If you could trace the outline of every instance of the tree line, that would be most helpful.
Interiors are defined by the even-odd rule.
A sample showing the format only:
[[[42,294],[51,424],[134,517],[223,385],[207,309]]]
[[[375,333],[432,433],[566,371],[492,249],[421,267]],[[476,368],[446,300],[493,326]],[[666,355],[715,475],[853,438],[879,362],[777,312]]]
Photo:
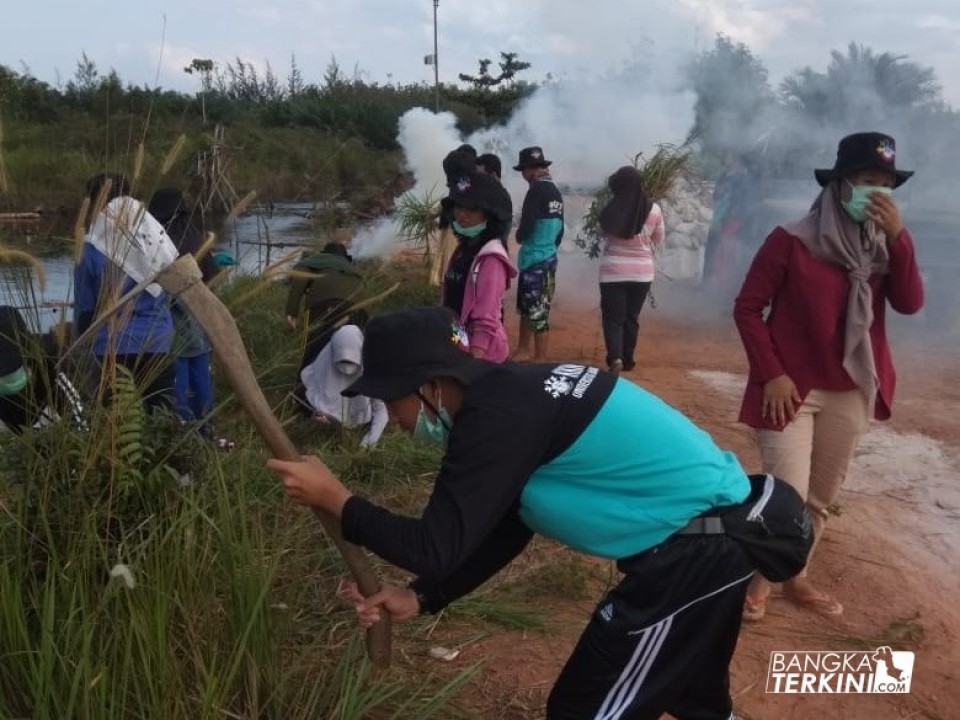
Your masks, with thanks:
[[[50,188],[49,201],[67,198],[87,171],[118,165],[146,137],[148,154],[159,154],[179,133],[187,133],[190,152],[202,148],[215,124],[226,125],[228,141],[236,145],[242,186],[259,189],[272,197],[325,198],[380,191],[401,168],[397,142],[397,121],[411,107],[434,107],[434,87],[427,83],[394,84],[371,81],[357,68],[347,72],[332,58],[318,82],[308,81],[293,55],[283,76],[268,64],[261,68],[240,58],[224,63],[195,57],[182,71],[197,81],[196,92],[180,92],[125,83],[114,69],[103,71],[84,53],[67,83],[51,84],[37,79],[26,66],[18,70],[0,65],[0,110],[8,175],[19,180],[19,198],[8,197],[4,204],[31,202]],[[689,140],[702,174],[716,174],[730,153],[762,163],[767,171],[788,173],[816,157],[826,163],[840,133],[867,128],[885,130],[906,140],[920,139],[921,152],[911,152],[911,163],[928,163],[933,175],[947,176],[960,161],[952,140],[960,129],[960,116],[945,101],[934,71],[898,54],[877,51],[855,43],[832,53],[824,71],[802,67],[774,85],[764,64],[746,45],[719,34],[712,46],[692,57],[683,68],[685,81],[695,96],[694,121]],[[453,112],[463,133],[504,122],[538,86],[522,77],[530,66],[515,53],[502,51],[497,59],[481,58],[475,73],[459,73],[457,83],[443,83],[440,89],[441,109]],[[182,177],[191,172],[184,161]]]
[[[434,107],[434,87],[424,83],[397,84],[366,81],[359,68],[347,74],[333,57],[319,82],[307,82],[293,55],[285,80],[268,64],[262,69],[240,58],[221,64],[205,58],[195,58],[182,70],[199,81],[196,94],[125,84],[113,68],[104,74],[84,52],[78,61],[73,75],[64,86],[55,86],[35,78],[27,67],[19,71],[0,64],[0,116],[8,121],[44,124],[63,123],[78,115],[102,117],[121,114],[151,117],[155,120],[187,118],[207,123],[253,122],[263,127],[308,128],[360,139],[374,149],[396,150],[397,121],[411,107]],[[491,59],[480,59],[477,75],[460,74],[462,85],[446,84],[441,85],[442,109],[454,112],[465,134],[486,125],[507,120],[519,101],[536,87],[516,77],[530,65],[519,60],[516,53],[501,53],[499,75],[490,75]]]

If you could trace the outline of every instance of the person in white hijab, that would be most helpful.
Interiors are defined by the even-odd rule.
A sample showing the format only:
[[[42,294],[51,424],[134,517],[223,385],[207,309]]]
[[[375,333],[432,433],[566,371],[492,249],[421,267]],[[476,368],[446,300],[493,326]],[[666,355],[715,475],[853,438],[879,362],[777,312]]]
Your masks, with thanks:
[[[300,376],[305,389],[305,396],[317,420],[325,424],[336,423],[348,428],[368,426],[368,430],[361,442],[362,447],[372,447],[380,438],[388,422],[387,408],[382,401],[361,396],[349,398],[341,396],[342,391],[355,381],[362,371],[361,354],[363,343],[363,333],[357,325],[345,325],[337,330],[315,360],[303,369]]]

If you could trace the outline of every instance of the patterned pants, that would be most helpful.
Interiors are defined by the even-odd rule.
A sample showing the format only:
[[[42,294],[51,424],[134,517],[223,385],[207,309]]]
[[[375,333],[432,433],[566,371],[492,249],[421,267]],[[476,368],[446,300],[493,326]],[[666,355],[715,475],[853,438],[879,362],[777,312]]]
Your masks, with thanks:
[[[557,255],[520,271],[518,280],[517,303],[517,309],[522,318],[535,333],[546,332],[549,328],[549,312],[556,285]]]

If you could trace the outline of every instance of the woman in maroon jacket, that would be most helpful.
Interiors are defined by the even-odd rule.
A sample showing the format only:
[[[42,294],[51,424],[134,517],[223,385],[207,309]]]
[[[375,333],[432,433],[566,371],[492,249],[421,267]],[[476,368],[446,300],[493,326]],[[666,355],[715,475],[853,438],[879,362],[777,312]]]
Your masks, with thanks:
[[[896,378],[885,329],[886,303],[902,314],[914,314],[923,306],[923,288],[911,237],[902,224],[900,213],[890,194],[913,174],[896,168],[894,139],[878,132],[852,134],[840,141],[834,168],[814,171],[822,190],[805,219],[773,230],[757,253],[735,303],[734,315],[751,368],[739,419],[755,429],[764,469],[792,484],[807,501],[817,538],[823,533],[827,508],[835,501],[860,438],[868,428],[871,416],[881,421],[890,417]],[[817,590],[803,573],[784,585],[784,595],[793,602],[826,615],[842,615],[843,607],[835,598]],[[743,618],[762,620],[772,586],[757,575],[749,590]]]

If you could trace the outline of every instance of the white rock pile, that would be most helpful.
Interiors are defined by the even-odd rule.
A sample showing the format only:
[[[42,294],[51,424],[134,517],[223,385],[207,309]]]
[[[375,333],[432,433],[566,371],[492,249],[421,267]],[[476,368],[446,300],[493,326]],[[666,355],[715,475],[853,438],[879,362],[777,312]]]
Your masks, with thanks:
[[[669,197],[659,202],[664,213],[666,228],[666,240],[656,259],[658,273],[672,279],[699,279],[702,274],[704,249],[713,214],[712,205],[713,183],[682,177],[676,183]],[[592,194],[564,191],[565,213],[567,225],[561,251],[567,253],[583,253],[573,241],[581,229],[583,218],[593,200]]]
[[[664,246],[657,256],[657,270],[665,276],[674,279],[699,279],[702,274],[704,249],[713,214],[712,205],[712,184],[683,177],[677,181],[671,194],[660,203],[665,218],[666,236]]]

